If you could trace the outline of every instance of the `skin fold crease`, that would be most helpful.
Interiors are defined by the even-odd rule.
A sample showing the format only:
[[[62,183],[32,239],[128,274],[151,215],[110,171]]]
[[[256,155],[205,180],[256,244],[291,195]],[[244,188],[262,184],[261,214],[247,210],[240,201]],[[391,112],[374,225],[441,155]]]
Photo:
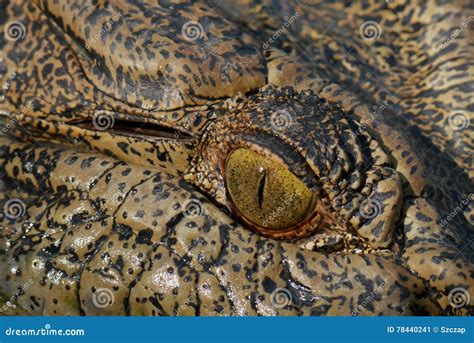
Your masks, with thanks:
[[[343,4],[314,1],[177,1],[170,4],[160,1],[9,1],[1,4],[0,32],[7,32],[12,22],[19,26],[20,38],[8,36],[0,42],[0,113],[4,130],[0,138],[0,227],[0,292],[8,300],[1,313],[9,314],[14,303],[32,315],[207,315],[227,316],[260,315],[473,315],[474,253],[472,198],[472,45],[469,25],[452,40],[450,33],[474,15],[468,3],[406,2],[391,3],[368,1]],[[376,31],[367,37],[365,25]]]

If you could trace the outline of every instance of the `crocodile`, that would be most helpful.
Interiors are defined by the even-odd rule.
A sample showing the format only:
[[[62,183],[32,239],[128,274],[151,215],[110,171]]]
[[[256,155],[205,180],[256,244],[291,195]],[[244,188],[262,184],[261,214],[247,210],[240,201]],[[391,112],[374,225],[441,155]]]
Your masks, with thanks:
[[[0,261],[0,291],[7,300],[2,314],[17,306],[32,315],[161,315],[168,316],[327,315],[473,315],[474,247],[472,199],[472,129],[473,51],[470,28],[474,12],[468,2],[371,1],[332,3],[317,1],[121,1],[13,0],[1,2],[0,97],[3,131],[0,141],[1,202]]]

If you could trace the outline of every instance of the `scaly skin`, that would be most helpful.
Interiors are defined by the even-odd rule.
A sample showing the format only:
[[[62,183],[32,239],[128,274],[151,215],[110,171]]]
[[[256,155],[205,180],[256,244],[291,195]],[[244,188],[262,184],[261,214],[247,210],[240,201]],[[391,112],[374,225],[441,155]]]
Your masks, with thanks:
[[[448,294],[457,287],[472,295],[474,273],[470,208],[466,205],[448,224],[441,223],[472,188],[472,134],[469,129],[454,131],[444,124],[454,108],[451,99],[470,117],[467,88],[473,77],[468,72],[437,99],[436,115],[418,104],[434,104],[433,94],[413,87],[413,79],[432,69],[425,81],[445,76],[465,62],[466,45],[455,43],[460,58],[439,68],[436,61],[453,52],[448,49],[427,65],[418,64],[415,74],[400,61],[388,71],[359,36],[355,12],[388,17],[389,8],[372,4],[352,6],[337,25],[342,38],[328,34],[316,23],[339,12],[338,5],[299,4],[284,2],[278,14],[269,6],[242,1],[234,12],[205,3],[181,2],[172,7],[129,1],[77,5],[75,1],[37,1],[33,3],[14,1],[4,4],[4,21],[20,20],[27,28],[24,39],[0,41],[2,81],[8,83],[0,103],[10,137],[0,138],[0,170],[3,176],[2,205],[19,198],[25,209],[21,216],[3,215],[0,237],[0,291],[32,314],[56,315],[355,315],[472,314],[474,297],[463,308],[455,309]],[[286,167],[315,194],[315,205],[305,222],[277,233],[263,230],[242,217],[226,186],[226,160],[237,148],[246,148]],[[407,17],[408,9],[416,5],[404,5],[396,11],[397,23],[383,26],[387,36],[413,26],[421,15]],[[377,79],[393,93],[389,96],[365,83],[355,93],[352,86],[370,77],[360,60],[371,67]],[[281,16],[299,13],[297,21],[269,47],[267,42],[282,23]],[[191,20],[201,23],[204,31],[197,39],[188,38],[182,27]],[[453,15],[440,21],[448,28],[461,11],[453,6],[445,8]],[[387,108],[374,119],[370,114],[372,106],[387,100]],[[417,42],[427,40],[428,25],[422,22]],[[299,46],[312,46],[303,59],[296,58]],[[97,306],[104,292],[112,302]],[[446,133],[447,139],[437,135],[427,144],[431,132]],[[427,4],[423,11],[433,15],[434,2]],[[412,50],[403,48],[400,56],[409,57]],[[414,52],[422,54],[428,49],[421,44]],[[382,37],[380,51],[391,44]],[[403,86],[397,99],[394,89],[402,82]],[[334,59],[344,62],[328,70]],[[276,210],[285,212],[286,198]],[[104,27],[108,28],[97,39],[93,36]],[[103,128],[101,119],[113,121]],[[242,14],[250,19],[240,24]]]

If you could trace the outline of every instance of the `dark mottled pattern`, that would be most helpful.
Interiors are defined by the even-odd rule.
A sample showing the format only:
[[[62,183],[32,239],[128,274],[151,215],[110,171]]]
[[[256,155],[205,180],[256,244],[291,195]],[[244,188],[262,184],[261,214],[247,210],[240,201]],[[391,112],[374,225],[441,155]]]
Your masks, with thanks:
[[[8,138],[0,137],[1,206],[16,198],[24,205],[24,214],[13,219],[2,212],[0,238],[0,291],[33,314],[58,315],[350,315],[473,314],[474,264],[472,193],[472,122],[458,131],[448,124],[454,110],[472,120],[472,45],[467,27],[443,49],[439,48],[464,19],[474,15],[467,2],[439,5],[436,1],[387,3],[375,1],[329,4],[325,2],[240,0],[232,2],[206,1],[13,1],[0,4],[0,33],[14,19],[25,25],[25,37],[17,40],[0,39],[0,112]],[[318,203],[309,219],[276,235],[257,230],[239,217],[226,191],[224,174],[227,155],[242,146],[283,164],[317,195]],[[381,36],[371,43],[361,38],[358,28],[369,19],[380,24]],[[455,310],[447,294],[457,287],[471,294],[469,304]],[[197,24],[197,36],[190,38],[182,30],[188,23]],[[104,289],[113,300],[101,307],[96,304]],[[98,117],[111,121],[106,128],[97,128]],[[188,212],[190,203],[198,204],[198,215]]]
[[[322,253],[299,249],[294,245],[263,238],[231,220],[214,205],[177,177],[165,172],[134,165],[127,177],[122,176],[131,166],[102,156],[48,148],[34,148],[3,140],[3,156],[11,156],[2,163],[4,171],[18,158],[46,166],[41,176],[49,181],[42,185],[43,193],[36,195],[25,216],[13,222],[6,220],[2,238],[2,288],[8,295],[14,293],[17,287],[33,277],[34,286],[27,289],[28,297],[20,297],[19,303],[34,314],[70,314],[195,315],[350,314],[356,310],[362,314],[410,314],[426,311],[438,313],[439,309],[429,299],[421,281],[392,256],[350,254],[329,256]],[[111,306],[99,308],[93,304],[93,293],[102,287],[112,290],[115,299]],[[271,294],[277,288],[285,288],[291,292],[293,300],[280,309],[271,302]],[[182,204],[191,198],[202,202],[203,214],[194,218],[186,215]],[[33,184],[41,177],[33,172],[21,171],[17,178]],[[358,307],[374,291],[376,296],[370,307]],[[121,190],[119,181],[126,184]]]

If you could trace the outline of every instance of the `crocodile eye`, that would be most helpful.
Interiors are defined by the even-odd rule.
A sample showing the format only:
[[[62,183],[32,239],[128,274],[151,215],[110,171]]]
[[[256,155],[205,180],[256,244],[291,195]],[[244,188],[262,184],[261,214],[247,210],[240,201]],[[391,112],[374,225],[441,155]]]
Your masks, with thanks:
[[[263,233],[277,232],[295,226],[307,217],[313,205],[313,192],[282,164],[267,158],[246,148],[240,148],[233,151],[227,158],[225,171],[226,187],[234,206],[240,213],[243,218]]]

